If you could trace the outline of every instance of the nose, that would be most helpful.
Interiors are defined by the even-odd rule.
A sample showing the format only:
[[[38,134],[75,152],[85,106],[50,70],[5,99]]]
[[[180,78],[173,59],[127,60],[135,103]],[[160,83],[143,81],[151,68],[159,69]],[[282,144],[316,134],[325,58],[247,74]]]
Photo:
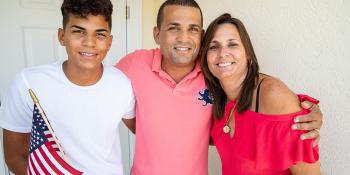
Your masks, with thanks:
[[[221,47],[220,49],[220,53],[219,53],[221,58],[224,58],[229,56],[230,55],[227,47]]]
[[[87,35],[84,37],[83,44],[84,46],[91,47],[95,47],[96,43],[96,37],[92,35]]]
[[[179,31],[177,39],[178,39],[178,41],[184,42],[188,42],[190,40],[189,36],[190,38],[190,34],[189,31],[185,30],[180,30],[182,31]]]

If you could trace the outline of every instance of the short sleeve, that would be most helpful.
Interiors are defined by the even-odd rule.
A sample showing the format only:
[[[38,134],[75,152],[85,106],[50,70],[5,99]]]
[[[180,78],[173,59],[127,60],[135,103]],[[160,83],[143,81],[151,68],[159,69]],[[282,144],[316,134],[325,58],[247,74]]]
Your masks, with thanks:
[[[260,123],[255,132],[256,134],[255,156],[256,160],[256,169],[264,169],[285,170],[299,162],[314,163],[319,159],[319,154],[318,147],[313,147],[312,140],[301,140],[300,135],[305,132],[301,131],[295,131],[290,129],[292,123],[284,122],[268,122],[264,123]]]
[[[5,93],[2,99],[0,110],[0,126],[5,129],[16,132],[25,133],[29,133],[31,129],[32,111],[33,103],[30,98],[28,94],[28,89],[29,89],[24,76],[24,72],[20,72],[22,73],[17,74],[14,80]]]
[[[299,162],[314,163],[319,160],[319,150],[318,146],[313,147],[313,140],[309,139],[305,140],[300,139],[301,134],[305,133],[307,131],[293,130],[290,128],[293,123],[293,119],[298,115],[306,114],[311,111],[305,109],[301,111],[293,114],[289,116],[276,117],[278,121],[267,120],[269,119],[260,120],[256,123],[255,132],[255,153],[256,169],[264,169],[285,170],[298,163]],[[320,101],[305,95],[299,95],[299,99],[302,101],[307,100],[316,104]]]
[[[123,116],[124,119],[130,119],[135,118],[135,97],[133,91],[131,90],[130,96],[129,100],[130,99],[126,109],[126,113]]]
[[[298,97],[300,102],[308,101],[314,103],[314,104],[318,104],[319,102],[320,101],[316,99],[307,95],[303,94],[299,94],[297,95]]]

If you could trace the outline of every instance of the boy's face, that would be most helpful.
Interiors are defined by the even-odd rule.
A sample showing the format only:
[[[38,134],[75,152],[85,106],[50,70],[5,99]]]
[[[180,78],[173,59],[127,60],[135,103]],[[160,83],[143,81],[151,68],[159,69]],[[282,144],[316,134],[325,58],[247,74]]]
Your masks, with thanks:
[[[64,29],[59,29],[58,33],[58,37],[61,45],[66,47],[66,49],[68,56],[68,64],[73,68],[77,70],[82,71],[91,70],[89,71],[98,70],[101,68],[101,63],[105,57],[110,48],[112,41],[112,36],[110,35],[110,31],[108,23],[102,15],[95,16],[91,14],[84,18],[70,14],[68,21]]]

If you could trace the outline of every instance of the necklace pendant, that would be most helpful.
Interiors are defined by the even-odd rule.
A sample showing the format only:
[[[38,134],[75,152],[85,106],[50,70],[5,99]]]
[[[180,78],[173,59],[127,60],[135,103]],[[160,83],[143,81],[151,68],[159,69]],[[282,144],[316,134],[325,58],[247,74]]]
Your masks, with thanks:
[[[223,128],[223,132],[226,134],[230,132],[231,129],[230,128],[228,125],[225,125]]]

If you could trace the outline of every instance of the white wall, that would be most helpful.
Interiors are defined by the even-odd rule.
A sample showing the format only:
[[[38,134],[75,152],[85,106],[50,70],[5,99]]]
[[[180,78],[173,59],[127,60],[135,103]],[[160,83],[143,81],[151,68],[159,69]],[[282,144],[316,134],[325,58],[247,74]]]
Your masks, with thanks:
[[[323,174],[330,175],[348,175],[350,172],[350,95],[350,74],[348,73],[350,69],[350,2],[345,0],[287,0],[283,1],[275,0],[262,1],[252,0],[223,0],[217,1],[201,0],[197,0],[201,7],[204,13],[205,25],[207,26],[209,22],[220,14],[228,12],[242,20],[246,26],[251,38],[261,67],[261,71],[278,77],[290,86],[296,93],[307,93],[321,100],[321,104],[325,122],[322,129],[322,136],[320,145],[321,149],[321,163]]]

